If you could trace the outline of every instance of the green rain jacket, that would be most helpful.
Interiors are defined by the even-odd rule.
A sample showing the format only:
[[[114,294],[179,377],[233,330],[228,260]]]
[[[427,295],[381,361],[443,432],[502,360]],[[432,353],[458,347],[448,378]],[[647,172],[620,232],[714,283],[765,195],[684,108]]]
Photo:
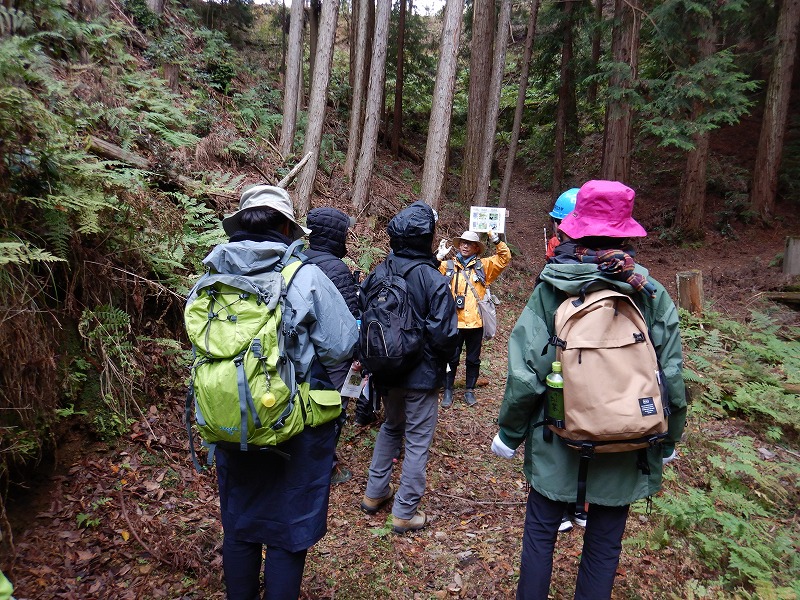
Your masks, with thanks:
[[[637,466],[637,451],[597,454],[589,462],[586,502],[608,506],[621,506],[653,495],[660,489],[662,478],[662,458],[672,453],[683,432],[686,415],[686,396],[682,373],[682,355],[678,315],[675,305],[662,285],[649,277],[646,269],[637,264],[636,271],[647,277],[657,290],[655,298],[638,292],[627,283],[611,279],[598,270],[596,264],[547,264],[540,275],[540,279],[513,330],[508,345],[508,373],[505,393],[498,420],[501,440],[510,448],[516,449],[525,441],[524,472],[529,484],[541,494],[555,501],[575,502],[577,493],[579,453],[565,445],[554,435],[550,443],[543,440],[543,426],[534,427],[544,416],[545,379],[555,358],[555,347],[548,344],[553,328],[555,310],[568,295],[576,295],[584,284],[597,280],[598,288],[609,287],[632,296],[646,319],[659,361],[666,378],[671,412],[668,423],[669,437],[662,445],[647,449],[651,474],[645,476]]]

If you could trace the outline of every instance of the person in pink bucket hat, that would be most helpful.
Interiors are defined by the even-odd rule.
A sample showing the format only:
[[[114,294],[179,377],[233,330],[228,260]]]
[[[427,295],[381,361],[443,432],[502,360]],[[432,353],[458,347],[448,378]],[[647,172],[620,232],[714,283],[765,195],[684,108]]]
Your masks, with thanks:
[[[686,395],[682,372],[682,352],[677,309],[663,286],[649,276],[647,269],[636,263],[629,239],[646,236],[646,231],[632,216],[635,191],[617,181],[591,180],[578,190],[575,209],[563,219],[559,229],[565,236],[541,272],[531,296],[509,338],[507,382],[498,418],[499,431],[492,442],[491,451],[504,458],[513,458],[518,448],[524,447],[524,474],[530,486],[523,535],[517,600],[547,599],[550,587],[555,542],[565,509],[582,495],[588,503],[582,550],[574,596],[576,600],[610,599],[622,547],[622,539],[631,502],[654,496],[661,488],[664,465],[676,458],[675,447],[683,432],[686,415]],[[630,297],[642,314],[649,330],[646,340],[650,342],[658,360],[662,388],[668,432],[662,442],[640,450],[622,451],[595,457],[580,492],[575,488],[582,454],[547,436],[536,426],[545,423],[546,388],[545,379],[555,359],[554,313],[567,298],[607,287]],[[592,385],[603,386],[602,380]]]

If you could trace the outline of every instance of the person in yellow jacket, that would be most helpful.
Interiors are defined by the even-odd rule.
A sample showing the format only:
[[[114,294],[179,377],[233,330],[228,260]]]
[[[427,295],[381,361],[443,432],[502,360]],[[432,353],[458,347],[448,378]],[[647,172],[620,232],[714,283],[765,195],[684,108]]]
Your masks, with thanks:
[[[437,251],[437,258],[440,262],[440,271],[450,278],[450,287],[456,302],[458,321],[458,343],[455,351],[449,362],[449,368],[445,380],[445,387],[441,407],[451,407],[453,400],[453,386],[461,352],[466,345],[465,369],[465,401],[470,407],[476,403],[475,390],[479,372],[481,347],[483,338],[483,324],[478,307],[478,300],[483,298],[489,285],[494,282],[511,261],[511,252],[506,244],[496,232],[490,232],[489,239],[495,244],[496,252],[492,257],[480,258],[486,248],[476,232],[466,231],[460,236],[452,240],[453,247],[448,247],[446,240],[442,240]],[[454,259],[444,260],[454,246],[458,249]]]

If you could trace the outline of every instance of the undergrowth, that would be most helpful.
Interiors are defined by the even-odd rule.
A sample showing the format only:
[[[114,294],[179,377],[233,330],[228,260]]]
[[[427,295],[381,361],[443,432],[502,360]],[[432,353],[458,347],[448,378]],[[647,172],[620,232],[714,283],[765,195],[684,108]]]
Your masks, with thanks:
[[[705,577],[692,579],[676,597],[719,598],[734,596],[741,598],[796,598],[800,593],[800,535],[797,512],[800,478],[797,447],[800,371],[800,331],[795,327],[781,327],[770,313],[753,311],[748,323],[735,322],[709,311],[701,319],[681,312],[685,359],[684,375],[692,397],[687,431],[678,469],[666,469],[667,491],[653,500],[658,512],[656,527],[628,542],[656,549],[668,545],[680,548],[686,562],[702,565]]]

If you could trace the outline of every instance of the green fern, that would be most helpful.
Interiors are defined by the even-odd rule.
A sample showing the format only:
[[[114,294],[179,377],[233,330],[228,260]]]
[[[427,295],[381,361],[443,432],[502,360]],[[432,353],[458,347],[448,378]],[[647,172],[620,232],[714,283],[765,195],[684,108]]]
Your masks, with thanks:
[[[14,8],[10,8],[0,5],[0,37],[24,34],[34,29],[35,25],[34,20],[21,10]]]

